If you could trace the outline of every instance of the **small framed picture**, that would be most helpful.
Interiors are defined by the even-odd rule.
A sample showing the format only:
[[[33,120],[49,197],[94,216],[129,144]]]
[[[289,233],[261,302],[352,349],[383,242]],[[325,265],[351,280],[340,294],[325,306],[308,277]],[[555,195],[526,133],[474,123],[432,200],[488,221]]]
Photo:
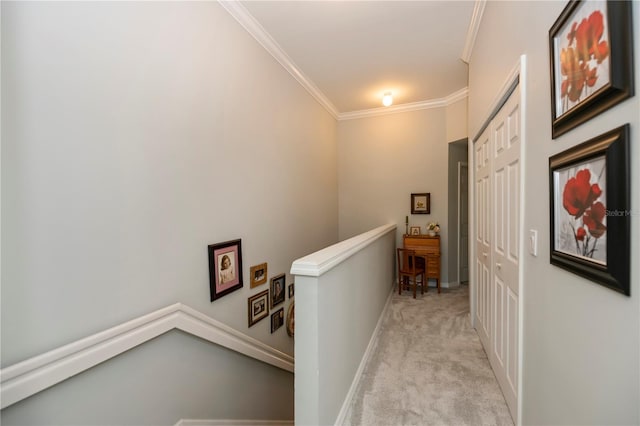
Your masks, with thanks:
[[[626,295],[630,295],[630,217],[632,213],[630,199],[630,173],[629,124],[620,127],[553,156],[549,160],[550,198],[550,263]]]
[[[430,193],[411,193],[411,214],[430,214]]]
[[[265,290],[257,294],[248,298],[248,327],[252,326],[262,319],[268,316],[269,312],[269,290]]]
[[[608,109],[634,94],[633,69],[632,1],[600,0],[585,1],[579,0],[571,0],[564,9],[549,31],[550,66],[551,84],[552,138],[555,138]]]
[[[282,307],[271,315],[271,333],[273,333],[278,329],[284,324],[284,310]]]
[[[291,283],[288,287],[288,295],[289,299],[293,298],[294,296],[294,283]]]
[[[421,230],[419,226],[411,226],[410,229],[410,235],[419,235],[421,234]]]
[[[295,300],[292,300],[289,306],[286,319],[286,327],[287,333],[290,337],[294,337],[295,331]]]
[[[271,308],[285,301],[285,274],[281,274],[271,278],[270,282],[271,298]]]
[[[213,301],[243,287],[242,270],[241,239],[214,244],[208,246],[210,282],[210,301]]]
[[[258,265],[252,266],[250,269],[250,288],[253,288],[259,285],[266,283],[267,279],[267,263],[263,263]]]

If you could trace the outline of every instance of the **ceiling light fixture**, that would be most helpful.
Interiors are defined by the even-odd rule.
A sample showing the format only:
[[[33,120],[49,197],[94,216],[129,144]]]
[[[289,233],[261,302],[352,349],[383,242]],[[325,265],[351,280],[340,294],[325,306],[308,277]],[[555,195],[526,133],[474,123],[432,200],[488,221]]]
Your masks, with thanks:
[[[393,102],[392,93],[390,92],[385,92],[383,96],[382,104],[386,107],[390,106]]]

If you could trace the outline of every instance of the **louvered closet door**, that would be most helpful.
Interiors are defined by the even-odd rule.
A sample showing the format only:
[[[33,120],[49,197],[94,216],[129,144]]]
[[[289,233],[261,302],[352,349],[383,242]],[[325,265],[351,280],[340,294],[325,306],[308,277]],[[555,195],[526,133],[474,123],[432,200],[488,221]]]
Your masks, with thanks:
[[[491,252],[491,205],[490,176],[491,165],[490,128],[488,128],[474,144],[475,189],[475,209],[474,207],[476,230],[475,236],[476,256],[474,263],[476,283],[476,328],[487,353],[489,348],[492,329],[491,324]]]
[[[520,225],[519,218],[521,165],[520,160],[521,133],[520,128],[520,92],[518,86],[491,123],[491,135],[490,140],[492,157],[491,164],[493,211],[491,227],[493,236],[491,256],[493,274],[491,281],[493,328],[491,335],[491,363],[513,417],[517,411],[518,333],[519,263],[519,239]]]

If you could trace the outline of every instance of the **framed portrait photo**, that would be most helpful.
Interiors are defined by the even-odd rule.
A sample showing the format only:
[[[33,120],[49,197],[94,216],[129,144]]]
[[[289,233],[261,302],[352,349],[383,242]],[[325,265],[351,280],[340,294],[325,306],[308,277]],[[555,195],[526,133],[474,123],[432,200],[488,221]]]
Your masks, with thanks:
[[[250,269],[250,288],[253,288],[259,285],[266,283],[267,279],[267,273],[268,267],[267,263],[263,263],[258,265],[252,266]]]
[[[265,290],[257,294],[248,298],[248,327],[250,327],[269,315],[269,290]]]
[[[210,284],[210,294],[212,302],[230,293],[243,287],[242,270],[241,239],[234,240],[216,244],[208,245]]]
[[[418,226],[411,226],[410,229],[409,234],[412,235],[421,235],[421,228]]]
[[[411,214],[430,214],[430,193],[411,193]]]
[[[554,139],[634,94],[633,69],[632,2],[611,0],[571,0],[564,9],[550,30],[549,35],[551,86],[552,135]]]
[[[271,333],[273,333],[281,327],[284,323],[284,310],[282,307],[271,315]]]
[[[626,295],[630,295],[630,181],[629,128],[627,124],[553,156],[549,160],[550,200],[550,263],[584,277]]]
[[[281,274],[271,278],[270,282],[271,300],[271,308],[285,301],[285,274]]]
[[[294,296],[294,283],[291,283],[288,287],[288,295],[289,299],[293,298]]]

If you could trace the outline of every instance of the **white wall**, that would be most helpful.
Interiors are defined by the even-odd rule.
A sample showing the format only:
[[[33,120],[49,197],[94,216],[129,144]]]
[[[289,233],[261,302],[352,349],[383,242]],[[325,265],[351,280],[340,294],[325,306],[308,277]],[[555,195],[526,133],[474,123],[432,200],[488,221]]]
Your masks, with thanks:
[[[625,296],[551,265],[549,261],[549,224],[548,157],[625,123],[631,123],[632,182],[637,184],[640,167],[640,151],[637,146],[640,123],[640,103],[637,95],[555,140],[551,139],[549,58],[548,32],[565,5],[566,1],[552,2],[488,2],[470,63],[469,90],[469,135],[474,137],[488,114],[495,97],[522,54],[527,54],[526,147],[524,160],[525,186],[524,196],[525,210],[524,230],[537,229],[539,242],[537,258],[526,254],[523,260],[524,278],[522,285],[524,331],[522,417],[524,424],[639,424],[640,420],[638,402],[640,398],[640,279],[638,262],[633,263],[631,274],[631,297]],[[640,215],[632,216],[631,259],[638,259],[640,237]],[[640,28],[635,27],[634,32],[636,84],[640,83]],[[632,185],[632,211],[639,212],[640,185]],[[640,22],[640,4],[634,1],[634,24]]]
[[[447,142],[452,142],[467,138],[468,136],[468,100],[465,96],[465,98],[446,106],[446,138]]]
[[[339,234],[341,240],[374,228],[383,223],[394,223],[398,224],[396,240],[398,246],[402,246],[402,235],[405,231],[405,217],[409,215],[409,226],[421,226],[424,233],[426,224],[436,220],[441,224],[442,282],[448,282],[446,267],[448,263],[448,211],[447,162],[448,148],[446,138],[446,108],[437,108],[338,122],[339,209]],[[410,194],[424,192],[431,193],[431,214],[411,215]]]
[[[293,374],[185,333],[174,330],[133,349],[105,363],[99,365],[55,386],[55,391],[44,391],[4,409],[1,418],[3,425],[141,425],[174,425],[179,419],[293,419],[294,378]]]
[[[2,363],[3,367],[179,301],[291,355],[294,343],[283,328],[270,335],[269,319],[247,329],[247,298],[268,286],[249,289],[249,266],[268,261],[269,277],[286,272],[294,259],[338,241],[336,121],[216,2],[73,2],[2,3]],[[210,304],[207,244],[242,238],[245,287]]]

